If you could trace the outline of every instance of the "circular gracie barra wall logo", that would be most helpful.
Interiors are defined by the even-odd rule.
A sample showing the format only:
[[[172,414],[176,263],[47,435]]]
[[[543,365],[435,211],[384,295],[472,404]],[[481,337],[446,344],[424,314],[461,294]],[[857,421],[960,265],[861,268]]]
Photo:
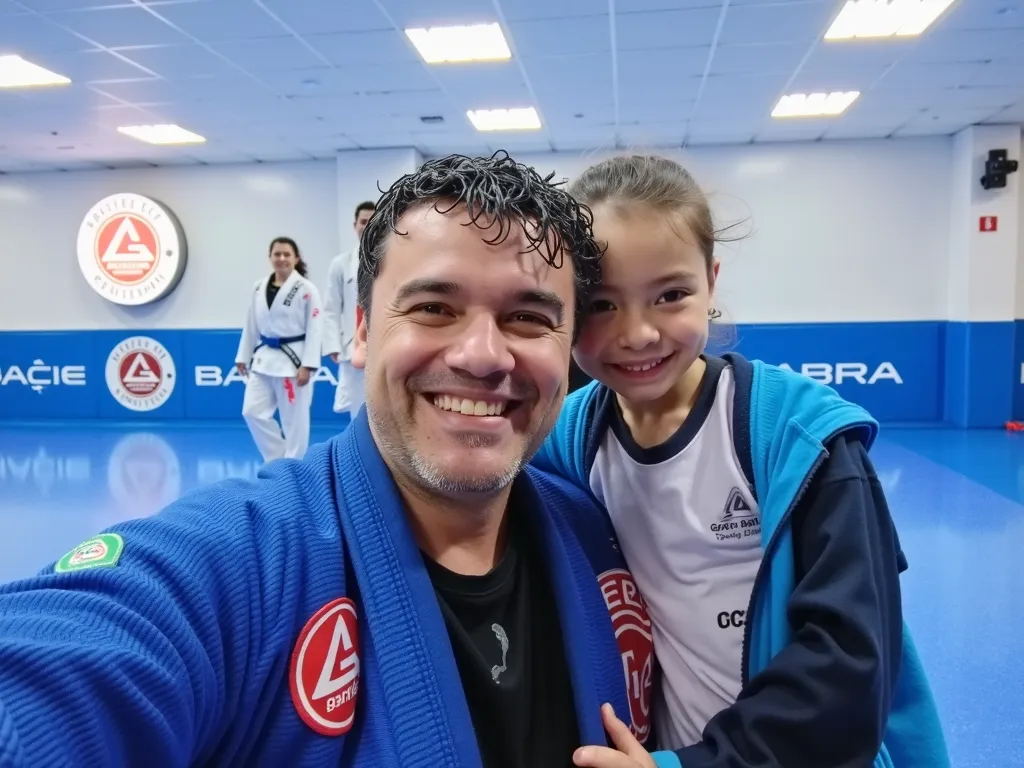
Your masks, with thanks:
[[[301,632],[292,655],[289,680],[293,703],[301,719],[313,730],[325,736],[337,736],[346,734],[353,725],[359,684],[360,664],[358,653],[358,620],[354,603],[349,598],[339,598],[325,605],[311,617]]]
[[[161,407],[173,393],[176,377],[175,364],[169,352],[157,341],[149,337],[138,336],[125,339],[112,350],[107,359],[105,373],[106,382],[111,395],[123,406],[134,411],[150,411]]]
[[[654,654],[651,624],[646,605],[630,573],[622,569],[613,569],[599,575],[599,585],[611,618],[622,661],[632,722],[631,729],[638,741],[645,743],[650,733],[650,711]]]
[[[184,272],[187,259],[187,249],[183,230],[173,213],[159,202],[141,195],[124,193],[109,196],[95,204],[83,219],[78,232],[77,255],[81,272],[93,290],[106,299],[119,305],[136,306],[157,301],[172,292]]]

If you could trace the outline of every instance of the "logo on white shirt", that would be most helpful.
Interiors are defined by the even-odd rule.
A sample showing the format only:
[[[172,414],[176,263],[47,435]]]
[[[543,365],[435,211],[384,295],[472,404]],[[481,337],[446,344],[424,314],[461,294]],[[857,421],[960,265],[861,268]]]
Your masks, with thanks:
[[[758,514],[744,496],[738,487],[733,487],[729,495],[722,514],[718,521],[711,524],[710,529],[715,534],[718,541],[739,540],[753,536],[761,537],[761,522]]]

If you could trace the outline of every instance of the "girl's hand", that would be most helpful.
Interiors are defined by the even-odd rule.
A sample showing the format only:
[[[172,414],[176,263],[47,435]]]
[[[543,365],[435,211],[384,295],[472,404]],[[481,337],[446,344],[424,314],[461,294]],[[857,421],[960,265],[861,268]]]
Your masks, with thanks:
[[[573,757],[574,764],[582,768],[656,768],[656,764],[651,756],[632,734],[627,725],[617,718],[610,704],[604,704],[601,709],[603,723],[617,749],[600,746],[587,746],[577,749]]]

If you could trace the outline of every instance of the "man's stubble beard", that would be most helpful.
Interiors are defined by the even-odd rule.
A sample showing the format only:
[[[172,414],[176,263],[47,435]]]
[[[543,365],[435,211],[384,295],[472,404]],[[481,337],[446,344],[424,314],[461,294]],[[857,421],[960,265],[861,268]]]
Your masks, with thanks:
[[[444,472],[435,464],[410,447],[409,442],[401,437],[401,429],[396,429],[396,436],[376,417],[373,409],[367,400],[367,414],[371,430],[378,447],[387,464],[399,464],[391,469],[401,471],[426,490],[444,494],[460,495],[465,494],[492,494],[500,492],[515,480],[528,463],[530,457],[524,456],[512,462],[508,468],[499,474],[473,477],[454,477]],[[460,441],[470,448],[484,447],[492,441],[484,436],[466,436]]]

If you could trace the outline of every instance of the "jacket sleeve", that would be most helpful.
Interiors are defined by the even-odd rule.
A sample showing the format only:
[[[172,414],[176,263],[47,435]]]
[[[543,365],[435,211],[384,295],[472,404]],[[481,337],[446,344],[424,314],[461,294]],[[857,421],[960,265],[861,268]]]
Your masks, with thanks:
[[[324,322],[321,298],[318,290],[314,284],[308,281],[308,298],[306,302],[305,332],[306,338],[303,346],[302,367],[317,371],[321,366]]]
[[[244,322],[235,360],[236,363],[244,363],[247,367],[252,360],[259,336],[256,320],[255,302],[258,298],[258,291],[259,283],[250,294],[250,299]]]
[[[344,309],[344,257],[336,257],[331,263],[328,272],[326,291],[324,298],[324,311],[322,355],[340,354],[342,350],[342,320]]]
[[[171,767],[208,763],[217,741],[236,717],[243,717],[259,694],[261,650],[271,645],[283,578],[276,568],[260,568],[262,536],[269,536],[239,494],[237,480],[188,496],[156,516],[114,526],[124,545],[106,548],[114,564],[67,571],[50,566],[34,577],[0,586],[0,766],[7,768],[59,765],[93,765]]]
[[[593,397],[596,382],[570,394],[565,400],[555,425],[532,460],[532,465],[538,469],[558,476],[573,483],[590,494],[584,457],[587,441],[592,438],[590,431],[592,426],[587,419],[589,398]]]
[[[732,768],[748,766],[859,768],[872,765],[882,742],[902,658],[902,611],[899,574],[906,566],[881,486],[863,445],[853,437],[838,436],[829,447],[829,455],[795,509],[792,518],[796,584],[788,604],[788,619],[794,630],[793,641],[743,688],[735,704],[716,715],[704,728],[702,742],[676,751],[678,762],[661,752],[656,759],[660,767],[681,764],[683,768]]]

